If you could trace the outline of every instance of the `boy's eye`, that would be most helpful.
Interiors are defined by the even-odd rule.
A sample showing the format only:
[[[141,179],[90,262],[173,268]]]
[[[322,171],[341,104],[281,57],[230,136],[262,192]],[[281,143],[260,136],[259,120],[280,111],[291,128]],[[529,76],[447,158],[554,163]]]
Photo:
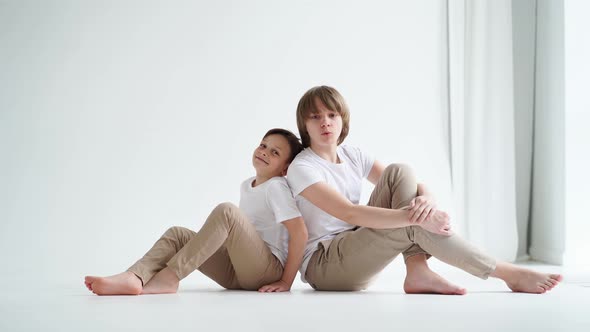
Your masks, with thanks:
[[[330,118],[332,118],[336,117],[336,113],[330,113],[329,117],[330,115]]]
[[[279,156],[279,153],[275,150],[272,151],[273,155]]]
[[[258,146],[261,148],[266,148],[266,145],[263,143],[262,143]]]
[[[319,115],[315,114],[314,114],[310,117],[313,119],[319,119]]]

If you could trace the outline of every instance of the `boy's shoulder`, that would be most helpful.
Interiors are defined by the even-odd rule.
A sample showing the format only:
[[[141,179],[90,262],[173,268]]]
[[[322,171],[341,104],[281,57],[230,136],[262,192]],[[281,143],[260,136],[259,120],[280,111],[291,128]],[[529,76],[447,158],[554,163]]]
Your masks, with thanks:
[[[256,177],[254,176],[252,176],[246,179],[241,183],[241,187],[244,188],[249,188]]]
[[[311,149],[311,148],[308,147],[301,151],[294,159],[291,164],[311,159],[313,157],[313,153]]]
[[[282,196],[286,193],[291,194],[291,190],[286,178],[287,177],[281,176],[276,176],[266,181],[264,190],[268,198],[272,199],[275,196]]]
[[[284,185],[288,186],[287,179],[283,176],[276,176],[269,179],[263,183],[259,186],[253,187],[256,188],[265,188]],[[242,182],[242,187],[251,188],[252,188],[252,182],[257,178],[254,176],[248,178]]]
[[[347,154],[357,154],[362,152],[358,147],[349,145],[341,145],[337,148],[339,148],[339,150]]]
[[[268,185],[271,186],[283,185],[288,187],[288,183],[286,177],[282,176],[276,176],[268,180]]]

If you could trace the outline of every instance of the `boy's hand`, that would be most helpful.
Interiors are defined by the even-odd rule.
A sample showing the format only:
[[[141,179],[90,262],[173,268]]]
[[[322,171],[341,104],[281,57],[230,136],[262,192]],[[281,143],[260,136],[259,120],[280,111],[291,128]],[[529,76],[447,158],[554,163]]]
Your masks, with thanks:
[[[437,210],[437,207],[434,201],[430,196],[422,195],[423,196],[418,196],[411,201],[409,207],[410,216],[409,217],[411,223],[416,224],[420,224],[425,221],[433,217]]]
[[[449,236],[453,235],[453,231],[451,230],[450,219],[447,213],[442,211],[436,210],[433,217],[418,225],[428,231],[433,233],[442,235]]]
[[[290,285],[285,282],[281,280],[279,280],[271,284],[262,286],[258,291],[261,292],[281,292],[290,291],[290,289],[291,285]]]

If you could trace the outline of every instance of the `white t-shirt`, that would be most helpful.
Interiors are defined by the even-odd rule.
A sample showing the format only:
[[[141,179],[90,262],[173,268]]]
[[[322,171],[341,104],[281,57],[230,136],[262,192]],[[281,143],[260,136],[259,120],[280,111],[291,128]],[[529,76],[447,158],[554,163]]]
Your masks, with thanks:
[[[255,176],[244,181],[241,186],[239,208],[248,218],[264,241],[269,247],[272,253],[279,259],[284,267],[287,258],[289,234],[286,228],[280,223],[301,216],[285,177],[274,177],[253,188],[251,183],[255,180]]]
[[[302,279],[305,283],[305,272],[311,256],[318,249],[318,245],[321,241],[326,245],[338,234],[344,231],[355,228],[355,226],[335,218],[314,205],[299,194],[308,187],[318,182],[324,182],[344,196],[354,204],[359,204],[363,178],[367,178],[374,163],[374,158],[364,153],[358,148],[347,146],[338,146],[337,153],[340,160],[340,164],[332,163],[320,157],[309,148],[299,153],[289,167],[287,176],[287,180],[296,199],[297,204],[306,224],[309,237],[300,271]]]

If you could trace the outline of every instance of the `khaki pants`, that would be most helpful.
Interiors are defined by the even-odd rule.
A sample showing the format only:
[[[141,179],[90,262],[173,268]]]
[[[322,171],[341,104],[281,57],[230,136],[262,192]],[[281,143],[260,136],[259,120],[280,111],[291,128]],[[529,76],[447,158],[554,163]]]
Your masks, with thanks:
[[[418,226],[410,226],[405,228],[389,229],[381,229],[359,228],[338,234],[329,244],[320,244],[318,250],[311,257],[306,273],[306,279],[315,290],[332,290],[349,291],[366,289],[377,274],[383,270],[398,254],[403,253],[405,259],[415,254],[430,254],[444,262],[464,270],[485,280],[495,268],[496,260],[486,255],[456,235],[446,236],[431,233]],[[386,169],[373,191],[368,205],[377,207],[397,209],[406,208],[417,193],[417,183],[411,169],[404,165],[390,165]]]
[[[214,209],[198,233],[182,227],[173,227],[167,230],[148,252],[128,270],[138,276],[142,281],[144,285],[158,272],[167,266],[175,272],[179,279],[184,278],[197,269],[223,287],[229,289],[235,289],[258,290],[261,286],[281,279],[283,268],[278,258],[274,256],[266,244],[260,237],[245,215],[234,205],[230,203],[222,203]]]

